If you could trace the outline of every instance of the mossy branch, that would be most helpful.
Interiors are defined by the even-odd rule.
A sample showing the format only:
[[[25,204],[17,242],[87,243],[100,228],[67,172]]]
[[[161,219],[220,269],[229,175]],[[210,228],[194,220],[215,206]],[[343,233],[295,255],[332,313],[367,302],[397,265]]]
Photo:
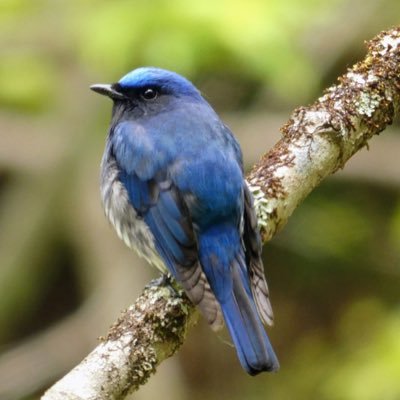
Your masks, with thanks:
[[[146,287],[136,302],[121,314],[119,318],[109,330],[107,337],[100,338],[101,342],[83,361],[47,391],[41,399],[48,400],[76,400],[80,399],[91,400],[122,399],[130,392],[137,390],[141,385],[145,384],[161,362],[175,353],[184,341],[188,330],[197,321],[198,315],[193,306],[182,292],[162,284]]]
[[[261,232],[264,242],[270,240],[277,231],[285,225],[290,215],[306,196],[325,178],[344,166],[348,159],[363,147],[368,145],[368,140],[382,131],[391,124],[395,115],[399,111],[400,89],[400,27],[381,33],[367,44],[368,52],[364,60],[356,64],[338,79],[339,83],[326,90],[324,95],[311,105],[296,109],[289,120],[281,129],[283,137],[252,169],[247,179],[255,197]]]
[[[254,167],[248,176],[248,181],[254,196],[264,243],[285,225],[290,215],[305,197],[326,177],[343,167],[349,158],[368,143],[369,139],[383,130],[391,123],[399,109],[400,91],[400,27],[381,33],[367,44],[368,50],[366,58],[349,69],[346,74],[339,78],[339,83],[331,87],[313,105],[297,108],[282,130],[283,137]],[[174,292],[163,286],[154,286],[145,289],[134,305],[124,312],[102,343],[75,368],[46,392],[42,399],[46,400],[67,399],[81,400],[98,399],[120,399],[146,382],[163,360],[173,355],[184,341],[189,328],[197,319],[197,313],[184,294]]]

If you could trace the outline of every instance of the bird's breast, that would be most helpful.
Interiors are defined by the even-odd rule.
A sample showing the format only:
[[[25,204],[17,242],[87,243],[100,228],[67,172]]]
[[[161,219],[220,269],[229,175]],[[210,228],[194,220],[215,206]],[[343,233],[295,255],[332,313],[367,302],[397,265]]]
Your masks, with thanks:
[[[129,202],[128,194],[119,179],[119,170],[114,158],[106,151],[103,157],[101,168],[101,197],[106,216],[114,227],[120,239],[124,241],[127,246],[135,250],[140,256],[144,258],[151,264],[157,267],[161,272],[166,273],[166,268],[155,248],[155,242],[154,237],[149,228],[142,218],[138,216],[135,210]]]

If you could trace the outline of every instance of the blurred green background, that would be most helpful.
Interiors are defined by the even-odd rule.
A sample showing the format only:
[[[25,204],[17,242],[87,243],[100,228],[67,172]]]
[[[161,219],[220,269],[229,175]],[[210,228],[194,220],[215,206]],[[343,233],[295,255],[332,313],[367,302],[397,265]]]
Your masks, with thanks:
[[[145,284],[157,274],[119,241],[103,215],[99,200],[98,171],[112,104],[89,91],[89,84],[113,82],[137,66],[150,65],[173,69],[194,81],[240,139],[248,169],[279,137],[279,129],[294,107],[312,102],[350,66],[365,55],[364,40],[400,22],[399,0],[291,0],[203,1],[1,0],[0,5],[0,331],[0,400],[37,399],[43,390],[82,359],[95,345],[122,309],[133,302]],[[223,334],[216,335],[202,322],[193,330],[178,355],[162,364],[158,373],[135,395],[135,399],[241,399],[400,400],[400,162],[400,139],[398,123],[370,142],[370,152],[364,149],[349,162],[343,171],[323,182],[296,211],[285,228],[265,249],[265,262],[277,323],[269,332],[281,362],[281,372],[252,378],[243,372]]]

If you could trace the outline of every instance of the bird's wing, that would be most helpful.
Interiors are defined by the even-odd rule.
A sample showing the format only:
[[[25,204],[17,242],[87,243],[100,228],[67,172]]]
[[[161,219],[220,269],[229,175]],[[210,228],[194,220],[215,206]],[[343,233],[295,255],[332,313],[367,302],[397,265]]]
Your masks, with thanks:
[[[247,184],[244,184],[244,209],[243,240],[245,247],[246,263],[248,266],[252,292],[259,312],[266,324],[273,325],[273,312],[269,297],[269,291],[265,277],[263,264],[261,256],[262,246],[259,230],[257,223],[257,218],[254,207],[252,196],[248,188]]]
[[[209,284],[198,260],[198,247],[189,212],[181,194],[168,177],[166,171],[157,171],[151,179],[142,179],[133,171],[127,174],[123,160],[116,160],[120,168],[119,178],[127,192],[131,203],[137,213],[149,227],[153,235],[157,251],[172,274],[183,287],[189,298],[200,310],[214,330],[221,328],[223,321],[220,306],[210,288]]]

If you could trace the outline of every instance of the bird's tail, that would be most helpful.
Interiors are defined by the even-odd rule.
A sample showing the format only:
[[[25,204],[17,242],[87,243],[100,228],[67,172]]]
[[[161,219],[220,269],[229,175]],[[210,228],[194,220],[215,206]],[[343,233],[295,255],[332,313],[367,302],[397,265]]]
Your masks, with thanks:
[[[244,252],[236,226],[232,226],[228,224],[222,224],[211,227],[199,237],[200,259],[203,270],[211,289],[221,308],[225,322],[236,349],[242,367],[251,375],[255,375],[263,371],[275,371],[279,369],[279,363],[266,333],[252,293],[249,273],[246,263]]]
[[[220,303],[226,324],[235,346],[242,367],[251,375],[255,375],[263,371],[268,371],[270,372],[279,370],[279,363],[273,349],[260,318],[250,288],[249,279],[239,262],[235,259],[231,267],[233,282],[232,291],[225,301]]]

